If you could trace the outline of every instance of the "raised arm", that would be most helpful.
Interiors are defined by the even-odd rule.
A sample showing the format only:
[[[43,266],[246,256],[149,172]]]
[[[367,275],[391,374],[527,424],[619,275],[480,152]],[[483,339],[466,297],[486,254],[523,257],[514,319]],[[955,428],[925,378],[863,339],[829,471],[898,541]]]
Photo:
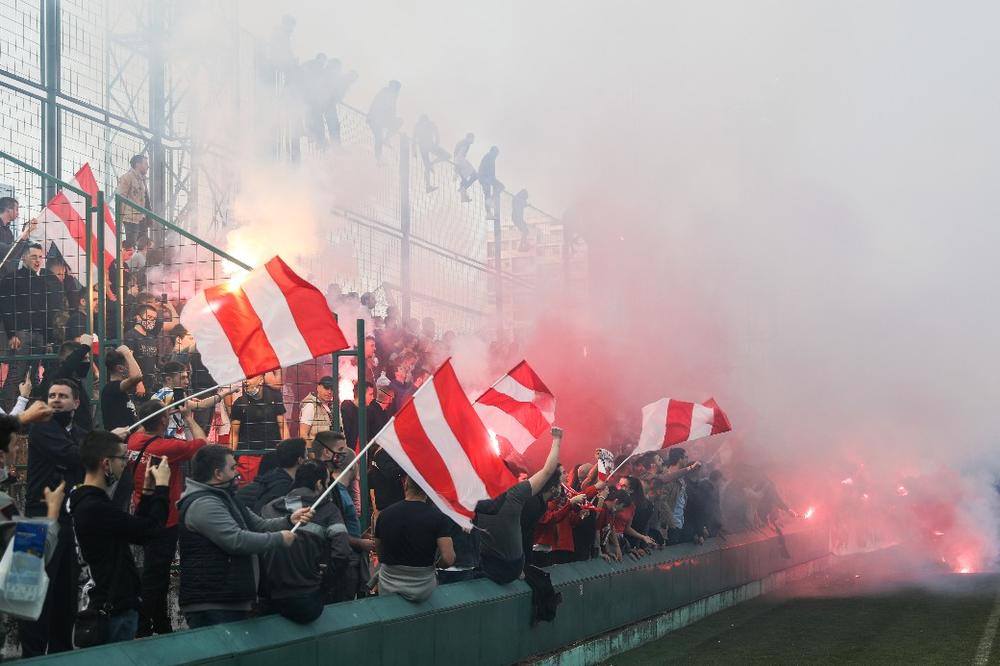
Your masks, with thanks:
[[[532,495],[536,495],[541,489],[545,483],[552,475],[556,471],[559,461],[560,446],[563,433],[562,429],[554,426],[551,430],[552,436],[552,442],[549,454],[542,468],[528,479],[531,489]]]

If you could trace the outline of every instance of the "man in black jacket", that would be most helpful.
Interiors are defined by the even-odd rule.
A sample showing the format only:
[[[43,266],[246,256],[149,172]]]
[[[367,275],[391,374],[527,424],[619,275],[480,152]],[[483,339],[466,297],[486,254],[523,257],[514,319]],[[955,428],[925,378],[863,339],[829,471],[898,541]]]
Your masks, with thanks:
[[[137,631],[141,584],[129,544],[141,544],[154,537],[163,529],[168,513],[169,462],[165,456],[156,466],[148,465],[141,497],[134,516],[114,506],[109,495],[111,488],[127,471],[127,453],[125,443],[114,434],[98,430],[90,433],[80,448],[81,462],[86,472],[83,484],[73,491],[70,498],[70,508],[76,535],[83,558],[88,565],[95,585],[89,594],[89,607],[109,612],[109,643],[132,640]]]
[[[11,353],[16,356],[52,352],[52,345],[62,341],[67,314],[65,295],[62,285],[54,275],[43,267],[44,253],[40,245],[33,243],[28,245],[22,256],[24,266],[0,281],[0,307]],[[30,368],[36,369],[38,360],[11,363],[8,375],[14,377],[24,377]],[[6,382],[2,393],[6,402],[11,406],[16,399],[17,382]]]
[[[84,432],[72,422],[74,413],[79,407],[80,388],[73,380],[61,379],[52,381],[48,391],[48,405],[54,413],[51,421],[32,424],[29,433],[27,483],[25,499],[25,516],[30,517],[42,517],[48,514],[43,492],[47,488],[54,489],[64,481],[68,489],[83,480],[79,448]],[[50,581],[46,599],[37,622],[19,621],[19,630],[23,657],[29,657],[64,651],[72,650],[72,633],[78,601],[78,570],[72,538],[60,538],[53,556],[46,568]],[[60,516],[61,534],[69,534],[72,525],[65,510]]]
[[[254,481],[240,489],[237,493],[237,498],[246,506],[255,512],[260,513],[264,506],[276,498],[285,496],[292,489],[297,470],[305,461],[306,441],[301,438],[292,438],[281,441],[273,455],[276,466],[265,473],[256,477]]]
[[[19,216],[19,204],[17,200],[11,197],[1,197],[0,202],[0,260],[7,259],[0,267],[0,275],[7,275],[13,273],[17,268],[19,259],[23,253],[23,248],[29,241],[29,235],[37,228],[38,220],[33,218],[23,229],[21,234],[15,239],[13,223]]]

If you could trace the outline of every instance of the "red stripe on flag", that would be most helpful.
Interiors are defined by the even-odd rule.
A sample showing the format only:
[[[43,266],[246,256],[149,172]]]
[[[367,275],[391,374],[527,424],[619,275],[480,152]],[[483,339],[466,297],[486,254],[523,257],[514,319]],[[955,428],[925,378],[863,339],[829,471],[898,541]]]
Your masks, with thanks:
[[[403,451],[420,474],[436,493],[444,499],[454,511],[471,518],[475,513],[459,503],[456,487],[447,466],[421,424],[414,403],[410,400],[396,416],[393,426]],[[427,387],[434,390],[437,386]]]
[[[666,428],[663,447],[667,447],[689,440],[694,403],[669,400],[666,418]]]
[[[349,344],[336,322],[323,294],[313,286],[293,272],[279,257],[275,256],[264,265],[268,273],[284,295],[296,325],[314,358],[318,356],[347,348]],[[359,340],[359,346],[364,343]]]
[[[239,361],[241,367],[248,377],[279,368],[281,364],[263,329],[262,323],[242,289],[238,289],[234,294],[227,285],[212,286],[205,290],[205,299],[227,337]]]
[[[714,398],[709,398],[704,404],[712,409],[714,413],[713,418],[713,422],[712,435],[731,431],[731,424],[727,416],[718,405]]]
[[[449,361],[445,362],[434,375],[433,381],[445,419],[465,453],[477,474],[483,482],[490,497],[496,497],[514,484],[516,480],[493,450],[486,430],[461,386]]]
[[[523,385],[537,392],[547,393],[551,395],[552,393],[528,364],[524,359],[507,374]]]
[[[65,225],[69,233],[69,237],[75,241],[81,253],[86,253],[86,224],[84,219],[80,217],[75,208],[70,202],[63,191],[59,191],[50,201],[47,206]],[[96,251],[96,241],[93,247]]]
[[[476,402],[480,404],[495,407],[503,411],[512,417],[534,436],[538,437],[550,427],[549,421],[545,417],[540,409],[536,404],[517,401],[510,397],[491,388],[486,391]]]

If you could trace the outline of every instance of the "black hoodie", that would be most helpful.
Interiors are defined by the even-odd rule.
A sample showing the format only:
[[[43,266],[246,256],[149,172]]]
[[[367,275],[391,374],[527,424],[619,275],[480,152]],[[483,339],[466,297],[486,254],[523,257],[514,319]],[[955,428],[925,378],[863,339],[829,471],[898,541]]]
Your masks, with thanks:
[[[88,563],[95,586],[90,593],[90,608],[101,608],[109,598],[113,613],[140,608],[141,581],[128,544],[144,544],[163,530],[169,510],[169,491],[167,486],[157,486],[152,495],[143,495],[133,516],[115,507],[104,489],[93,486],[81,485],[74,489],[70,496],[70,512],[83,559]]]

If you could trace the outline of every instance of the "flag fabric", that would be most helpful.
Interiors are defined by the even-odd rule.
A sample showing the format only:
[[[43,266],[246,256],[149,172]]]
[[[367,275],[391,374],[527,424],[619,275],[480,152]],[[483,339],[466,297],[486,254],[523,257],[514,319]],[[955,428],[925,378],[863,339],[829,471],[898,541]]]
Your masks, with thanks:
[[[253,270],[240,281],[217,285],[197,293],[184,307],[180,321],[195,337],[204,363],[216,381],[225,384],[305,361],[343,349],[349,346],[321,292],[292,271],[277,255],[262,266]]]
[[[702,404],[675,400],[665,398],[645,406],[642,410],[642,428],[638,445],[633,453],[635,455],[664,448],[716,434],[727,432],[732,429],[728,418],[712,398]]]
[[[522,361],[477,399],[474,406],[477,413],[488,430],[507,440],[515,451],[521,454],[545,432],[550,429],[555,419],[555,399],[553,395],[526,361]]]
[[[470,527],[476,503],[499,495],[515,484],[516,480],[491,446],[488,433],[458,381],[449,359],[418,390],[374,439],[426,493],[439,509],[461,526]]]
[[[38,219],[44,237],[53,245],[82,284],[86,285],[88,280],[87,269],[86,199],[77,193],[64,189],[58,192],[48,203]],[[98,247],[97,219],[95,215],[90,241],[91,270],[95,278],[100,267],[107,270],[116,257],[116,226],[109,207],[105,203],[104,212],[105,231],[103,253]],[[89,164],[84,164],[69,183],[90,195],[92,204],[96,205],[97,183]],[[103,262],[99,265],[95,259],[103,254]]]
[[[615,458],[612,452],[603,448],[597,448],[597,458],[598,472],[597,476],[599,481],[606,481],[615,469]]]

